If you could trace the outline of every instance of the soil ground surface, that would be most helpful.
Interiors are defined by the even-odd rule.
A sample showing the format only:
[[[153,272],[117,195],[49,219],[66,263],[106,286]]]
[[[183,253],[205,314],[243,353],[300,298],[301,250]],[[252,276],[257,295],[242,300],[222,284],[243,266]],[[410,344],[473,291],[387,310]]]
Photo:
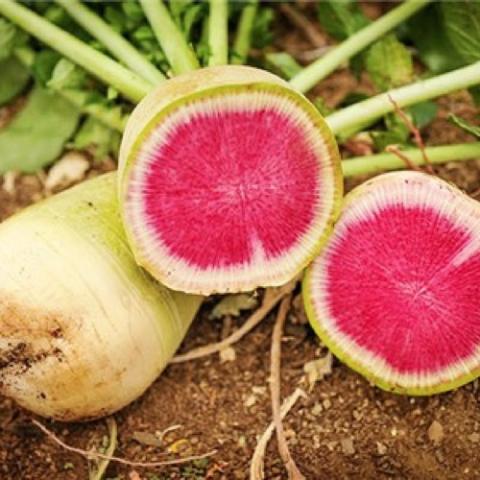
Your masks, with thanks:
[[[282,394],[284,398],[300,386],[307,392],[306,397],[299,400],[285,419],[285,428],[293,456],[307,479],[480,479],[480,410],[478,381],[452,392],[427,398],[397,396],[377,389],[347,367],[334,360],[332,372],[313,385],[309,385],[304,372],[305,363],[325,356],[327,352],[307,325],[297,291],[287,323],[282,345]],[[114,416],[118,427],[118,444],[115,455],[138,461],[153,461],[180,455],[199,454],[215,449],[217,453],[211,458],[180,466],[164,468],[135,468],[111,463],[105,478],[120,480],[201,479],[247,479],[251,458],[258,439],[272,420],[268,384],[271,336],[274,318],[272,313],[260,326],[234,346],[235,356],[224,362],[218,355],[169,367],[143,397]],[[9,400],[0,396],[0,480],[88,480],[91,466],[84,457],[64,450],[48,438],[32,424],[30,414],[20,409]],[[28,205],[44,197],[44,177],[40,175],[26,175],[0,181],[0,221]],[[473,107],[467,95],[461,93],[440,99],[440,115],[422,134],[430,145],[465,141],[470,138],[446,121],[447,112],[458,113],[467,118],[473,114]],[[181,351],[219,340],[243,323],[248,313],[237,318],[211,319],[209,315],[219,296],[206,303],[181,347]],[[62,424],[41,420],[67,444],[85,449],[102,449],[108,439],[106,422],[101,420],[85,424]],[[480,160],[437,167],[436,174],[453,182],[473,196],[478,196],[480,187]],[[315,91],[324,94],[333,105],[353,89],[368,88],[368,81],[358,81],[343,70],[323,82]],[[266,478],[270,480],[287,478],[277,451],[276,441],[272,438],[266,453]],[[279,47],[289,46],[290,51],[307,50],[313,46],[297,31],[291,30],[282,37]],[[114,161],[91,167],[88,176],[114,168]],[[364,179],[354,179],[347,182],[348,190]],[[157,433],[178,426],[164,435],[161,444]]]

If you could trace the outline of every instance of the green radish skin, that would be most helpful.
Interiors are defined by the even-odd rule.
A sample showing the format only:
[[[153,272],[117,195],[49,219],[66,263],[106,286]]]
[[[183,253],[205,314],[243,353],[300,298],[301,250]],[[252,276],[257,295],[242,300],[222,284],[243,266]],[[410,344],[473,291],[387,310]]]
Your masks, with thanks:
[[[116,174],[111,173],[86,182],[29,208],[0,224],[0,393],[12,398],[25,408],[40,415],[64,421],[88,420],[113,413],[139,397],[164,369],[182,340],[202,301],[201,297],[173,292],[160,285],[136,265],[125,238],[116,199]]]

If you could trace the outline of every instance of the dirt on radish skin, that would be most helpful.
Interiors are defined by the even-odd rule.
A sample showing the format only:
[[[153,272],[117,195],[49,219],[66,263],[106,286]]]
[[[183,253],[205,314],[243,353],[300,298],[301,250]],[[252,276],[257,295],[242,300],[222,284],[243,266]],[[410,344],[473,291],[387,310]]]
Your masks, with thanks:
[[[302,270],[319,250],[338,212],[342,191],[338,152],[335,141],[322,117],[303,96],[295,92],[282,80],[269,73],[249,67],[230,66],[205,69],[180,76],[162,84],[137,107],[128,123],[120,154],[120,197],[126,229],[138,262],[164,284],[174,289],[194,293],[250,291],[257,287],[284,284]]]
[[[88,181],[24,210],[0,224],[0,324],[0,391],[31,411],[43,416],[68,421],[88,420],[113,413],[139,397],[157,377],[170,360],[185,334],[203,299],[166,290],[138,268],[126,243],[116,199],[116,173],[110,173]],[[10,195],[16,193],[16,185],[9,185]]]
[[[478,231],[480,205],[449,184],[435,177],[416,172],[397,172],[379,176],[353,190],[344,202],[343,210],[334,232],[325,249],[308,270],[304,291],[307,310],[313,327],[324,341],[340,358],[383,388],[394,391],[421,395],[449,390],[477,378],[480,371],[479,345],[480,341],[480,242]]]

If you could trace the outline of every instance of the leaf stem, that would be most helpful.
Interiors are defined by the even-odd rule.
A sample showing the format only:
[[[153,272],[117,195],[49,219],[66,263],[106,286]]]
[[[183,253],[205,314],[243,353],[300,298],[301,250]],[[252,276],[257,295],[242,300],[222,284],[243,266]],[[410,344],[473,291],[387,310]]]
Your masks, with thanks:
[[[128,119],[128,114],[121,114],[120,107],[108,107],[99,103],[88,103],[90,92],[86,90],[74,89],[65,89],[55,88],[50,85],[49,87],[68,101],[78,109],[82,114],[88,114],[108,127],[123,133]],[[34,61],[35,52],[28,47],[19,47],[14,50],[14,55],[26,68],[31,69]]]
[[[180,74],[194,70],[200,67],[198,60],[193,50],[187,43],[183,34],[182,34],[173,20],[168,10],[162,0],[140,0],[144,12],[173,70],[174,74]]]
[[[228,64],[228,5],[227,0],[210,0],[209,31],[209,47],[210,51],[209,62],[208,61],[209,66],[224,65]]]
[[[234,42],[231,60],[232,64],[240,65],[244,64],[248,56],[251,44],[251,35],[254,22],[258,7],[258,0],[251,0],[243,9],[240,18]]]
[[[290,84],[299,91],[306,92],[331,73],[339,66],[389,31],[421,9],[432,0],[406,0],[405,2],[351,36],[340,44],[331,49],[328,53],[305,68],[290,80]]]
[[[127,98],[138,103],[152,88],[150,83],[116,62],[109,57],[99,52],[53,24],[13,0],[0,0],[0,13],[32,35],[84,68],[107,84],[113,86]]]
[[[471,65],[440,75],[386,92],[344,108],[326,117],[327,122],[334,133],[345,135],[352,134],[369,125],[382,116],[395,110],[395,104],[402,108],[455,91],[470,87],[480,83],[480,61]]]
[[[342,161],[342,169],[345,177],[351,177],[359,175],[375,174],[384,171],[402,169],[406,168],[406,163],[396,155],[388,153],[380,153],[382,154],[371,155],[352,158]],[[431,164],[441,164],[453,161],[459,161],[480,157],[480,142],[442,146],[429,147],[424,150]],[[402,150],[402,155],[405,155],[413,165],[425,165],[424,157],[420,149],[412,149],[410,150]]]
[[[55,0],[57,4],[63,7],[74,20],[106,47],[115,57],[126,65],[130,69],[135,72],[149,82],[155,85],[165,79],[165,75],[146,59],[143,55],[101,18],[78,0]]]

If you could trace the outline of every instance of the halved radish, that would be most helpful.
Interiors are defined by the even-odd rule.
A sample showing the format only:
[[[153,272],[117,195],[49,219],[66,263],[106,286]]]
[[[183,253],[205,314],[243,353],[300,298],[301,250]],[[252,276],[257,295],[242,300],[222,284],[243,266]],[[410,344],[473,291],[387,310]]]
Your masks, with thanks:
[[[480,375],[480,205],[456,189],[438,178],[415,172],[384,174],[360,186],[347,196],[342,213],[328,244],[308,270],[304,286],[304,297],[311,324],[323,341],[340,359],[384,389],[402,393],[421,395],[445,391],[466,383]]]
[[[163,83],[136,107],[127,126],[120,154],[120,201],[126,230],[137,261],[159,280],[171,288],[192,293],[234,292],[251,290],[257,287],[283,284],[300,272],[318,253],[337,215],[342,194],[342,182],[338,150],[334,138],[322,117],[309,101],[276,76],[250,67],[229,66],[204,69],[183,75]]]

